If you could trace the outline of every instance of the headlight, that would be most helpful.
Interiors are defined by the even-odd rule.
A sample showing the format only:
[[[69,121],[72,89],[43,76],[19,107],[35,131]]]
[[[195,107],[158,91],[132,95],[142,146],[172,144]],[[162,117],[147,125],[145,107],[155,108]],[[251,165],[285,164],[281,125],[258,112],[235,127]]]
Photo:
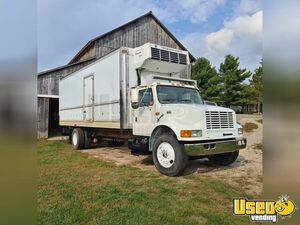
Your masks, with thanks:
[[[243,128],[238,128],[238,134],[243,134]]]
[[[181,130],[180,132],[180,136],[185,138],[188,137],[202,137],[202,130]]]

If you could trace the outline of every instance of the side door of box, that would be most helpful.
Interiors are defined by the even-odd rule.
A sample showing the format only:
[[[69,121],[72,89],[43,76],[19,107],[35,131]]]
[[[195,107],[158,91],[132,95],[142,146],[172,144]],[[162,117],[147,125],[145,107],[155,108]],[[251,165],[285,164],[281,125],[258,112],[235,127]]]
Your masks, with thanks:
[[[83,115],[84,121],[89,122],[93,122],[94,120],[94,76],[93,74],[91,75],[85,76],[83,80],[83,92],[84,90],[83,97]],[[76,91],[75,89],[74,91]]]

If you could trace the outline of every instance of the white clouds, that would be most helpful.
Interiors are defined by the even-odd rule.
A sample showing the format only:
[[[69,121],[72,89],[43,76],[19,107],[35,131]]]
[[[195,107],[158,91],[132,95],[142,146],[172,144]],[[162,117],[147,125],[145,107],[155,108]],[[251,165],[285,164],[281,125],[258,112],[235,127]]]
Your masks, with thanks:
[[[178,7],[180,11],[179,11],[181,15],[182,15],[193,23],[200,23],[206,21],[211,15],[215,13],[215,12],[218,8],[226,3],[226,0],[209,0],[211,1],[203,0],[187,0],[183,1],[177,0],[176,3],[181,7]]]
[[[135,1],[131,0],[127,2],[129,3],[131,8],[150,8],[157,14],[160,19],[164,21],[173,22],[185,19],[189,21],[194,24],[198,24],[207,21],[217,10],[219,8],[225,4],[227,0],[160,0],[162,1],[145,0]]]
[[[262,11],[259,11],[250,16],[247,15],[239,16],[230,21],[225,21],[223,28],[209,34],[197,33],[189,34],[181,41],[197,56],[203,56],[208,58],[217,68],[226,54],[231,54],[240,57],[241,66],[246,67],[251,70],[255,69],[258,65],[262,57]],[[196,48],[193,46],[197,45]]]
[[[238,5],[235,9],[235,14],[237,15],[252,14],[257,12],[262,9],[262,0],[241,0]]]
[[[248,38],[249,36],[253,38],[260,39],[262,38],[262,11],[259,11],[250,16],[240,16],[233,20],[225,23],[224,27],[233,30],[237,36],[243,37],[247,36]]]
[[[208,34],[205,38],[204,41],[209,52],[210,51],[215,51],[222,52],[224,53],[229,51],[229,47],[234,37],[234,33],[231,29],[225,28],[222,29],[216,32]]]
[[[223,52],[230,51],[230,49],[234,49],[235,45],[240,45],[245,43],[245,45],[253,47],[253,44],[258,45],[261,43],[262,37],[262,10],[250,16],[240,16],[231,21],[225,22],[224,27],[221,29],[213,33],[206,35],[205,42],[208,48],[209,49]]]

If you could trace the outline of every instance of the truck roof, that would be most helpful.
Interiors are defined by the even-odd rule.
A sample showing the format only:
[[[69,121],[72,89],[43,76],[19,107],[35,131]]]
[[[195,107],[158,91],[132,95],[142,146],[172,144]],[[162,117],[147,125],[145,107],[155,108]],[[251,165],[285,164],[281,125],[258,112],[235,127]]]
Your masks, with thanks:
[[[144,88],[148,87],[149,88],[155,86],[162,85],[167,86],[171,86],[182,87],[191,88],[198,89],[198,87],[193,85],[188,85],[184,84],[174,83],[161,82],[157,81],[158,82],[154,82],[148,85],[139,85],[138,88]]]

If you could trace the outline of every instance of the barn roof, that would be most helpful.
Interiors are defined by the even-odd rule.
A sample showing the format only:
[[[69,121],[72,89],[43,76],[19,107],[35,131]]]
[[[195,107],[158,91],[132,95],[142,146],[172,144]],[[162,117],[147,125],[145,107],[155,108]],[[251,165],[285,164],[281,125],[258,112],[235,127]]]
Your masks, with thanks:
[[[183,50],[187,50],[178,40],[162,23],[152,12],[153,11],[149,11],[149,12],[133,20],[114,29],[95,38],[91,40],[76,54],[68,64],[70,64],[74,63],[79,55],[87,49],[91,47],[97,40],[103,38],[103,37],[122,29],[127,26],[145,17],[149,16],[153,18],[163,29],[178,45]],[[193,55],[189,53],[190,58],[192,62],[196,60],[194,56]]]
[[[73,66],[75,66],[87,63],[87,62],[91,62],[95,60],[96,59],[95,55],[94,57],[88,58],[88,59],[73,63],[62,66],[57,67],[52,69],[46,70],[38,73],[38,76],[42,75],[46,75],[50,73],[55,72],[69,68]]]

